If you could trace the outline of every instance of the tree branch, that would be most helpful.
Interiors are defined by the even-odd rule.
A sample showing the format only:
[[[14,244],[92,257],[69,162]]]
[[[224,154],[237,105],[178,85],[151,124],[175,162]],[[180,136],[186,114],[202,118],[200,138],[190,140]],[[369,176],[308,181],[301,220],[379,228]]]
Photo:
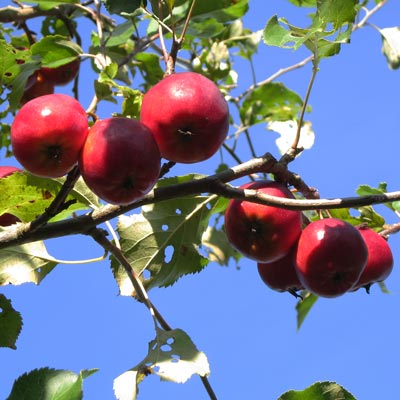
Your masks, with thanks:
[[[0,234],[0,249],[35,241],[76,234],[85,234],[98,225],[118,216],[143,206],[180,197],[196,195],[203,193],[216,194],[228,198],[234,198],[282,208],[302,211],[357,207],[391,202],[400,200],[400,191],[383,194],[331,199],[320,199],[317,191],[311,188],[297,175],[289,171],[271,155],[268,153],[263,156],[246,162],[219,173],[187,182],[164,187],[156,188],[139,200],[129,205],[124,206],[106,205],[85,215],[62,221],[50,223],[33,231],[31,229],[31,223],[22,223],[5,228]],[[227,183],[239,178],[258,173],[271,173],[292,185],[308,199],[288,199],[266,195],[253,190],[244,190],[230,186]]]

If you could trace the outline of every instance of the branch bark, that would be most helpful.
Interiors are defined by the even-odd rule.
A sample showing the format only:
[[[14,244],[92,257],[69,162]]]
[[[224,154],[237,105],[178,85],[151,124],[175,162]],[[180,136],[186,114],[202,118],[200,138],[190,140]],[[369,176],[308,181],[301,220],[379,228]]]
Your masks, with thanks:
[[[7,228],[0,232],[0,249],[35,241],[42,240],[76,234],[90,234],[91,229],[115,217],[146,205],[181,197],[196,195],[204,193],[216,194],[228,198],[234,198],[282,208],[305,211],[305,210],[313,210],[358,207],[400,200],[400,191],[392,192],[384,194],[330,199],[319,199],[319,194],[315,189],[311,188],[297,175],[289,171],[271,155],[268,153],[263,156],[238,165],[220,173],[193,180],[188,182],[156,188],[141,199],[127,206],[106,205],[85,215],[66,220],[49,223],[32,231],[31,223],[18,224]],[[253,190],[243,190],[232,186],[227,183],[243,177],[258,173],[270,173],[280,177],[281,181],[288,182],[304,195],[305,199],[288,199],[265,195]]]

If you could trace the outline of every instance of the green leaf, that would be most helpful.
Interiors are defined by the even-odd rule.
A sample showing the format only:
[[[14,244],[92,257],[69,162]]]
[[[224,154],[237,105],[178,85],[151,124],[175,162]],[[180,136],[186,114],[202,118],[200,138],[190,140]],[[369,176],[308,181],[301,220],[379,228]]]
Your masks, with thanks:
[[[61,188],[65,178],[51,179],[38,177],[26,172],[18,172],[0,180],[0,215],[7,212],[16,216],[23,222],[30,222],[45,211],[49,206]],[[66,200],[73,202],[68,208],[57,215],[52,221],[64,219],[71,215],[78,210],[84,210],[93,205],[98,205],[99,203],[97,198],[80,178]]]
[[[208,259],[212,262],[216,262],[222,266],[228,266],[230,260],[234,260],[236,262],[242,257],[240,253],[236,251],[228,241],[225,232],[219,229],[209,226],[204,233],[202,238],[202,242],[205,247]]]
[[[81,400],[83,397],[83,379],[89,376],[97,370],[87,370],[83,371],[79,374],[66,370],[59,370],[48,368],[36,369],[19,377],[14,383],[10,394],[7,400]]]
[[[145,80],[151,87],[163,79],[164,72],[160,65],[160,59],[158,55],[151,53],[140,52],[134,57],[138,63],[138,67],[140,70]]]
[[[16,349],[16,342],[19,335],[21,331],[23,324],[21,314],[14,309],[11,304],[11,301],[2,294],[0,294],[0,347],[7,347],[12,349]]]
[[[400,27],[391,27],[389,28],[385,28],[379,30],[382,40],[382,51],[386,58],[390,69],[398,69],[400,66]]]
[[[387,191],[387,183],[385,182],[380,182],[377,188],[375,188],[365,184],[361,185],[356,189],[356,193],[360,196],[379,195],[385,194]],[[398,204],[400,202],[393,202],[391,203],[384,203],[384,205],[392,210],[397,210]]]
[[[385,223],[385,219],[379,214],[374,210],[372,206],[364,206],[364,207],[357,208],[360,213],[360,217],[361,223],[366,223],[371,228],[375,229],[379,229],[383,227]]]
[[[114,389],[115,395],[118,400],[135,400],[138,392],[138,384],[149,374],[153,374],[157,375],[163,380],[179,383],[184,383],[194,374],[205,376],[209,375],[210,371],[207,358],[204,353],[199,351],[188,335],[183,331],[179,329],[168,331],[164,331],[158,330],[157,338],[149,343],[149,349],[148,354],[144,360],[135,367],[119,376],[114,381]]]
[[[13,111],[20,107],[20,101],[28,79],[34,72],[40,68],[40,61],[32,56],[30,50],[20,50],[11,45],[4,40],[0,40],[0,87],[3,86],[12,90],[8,97],[10,108]]]
[[[290,2],[291,3],[297,6],[306,7],[315,7],[317,4],[317,0],[289,0]]]
[[[57,263],[53,257],[49,255],[42,240],[30,243],[11,247],[0,250],[0,286],[10,285],[8,284],[17,285],[30,282],[38,284],[43,280],[45,276],[53,270]]]
[[[283,48],[292,48],[296,49],[302,45],[305,40],[304,36],[299,36],[298,33],[286,28],[280,24],[280,21],[277,16],[275,15],[269,19],[265,28],[264,29],[263,36],[265,44],[272,46],[275,46]]]
[[[25,0],[25,2],[29,3],[33,3],[38,5],[40,9],[44,10],[48,10],[53,8],[56,7],[69,4],[76,4],[80,3],[80,0]]]
[[[269,83],[253,90],[245,99],[241,108],[240,112],[242,119],[245,124],[250,126],[267,120],[280,121],[292,120],[296,119],[298,114],[301,110],[303,102],[300,96],[296,93],[287,88],[283,83]]]
[[[32,54],[39,56],[44,67],[55,68],[73,61],[83,53],[83,51],[79,45],[60,35],[45,36],[31,47]]]
[[[322,24],[324,27],[330,23],[332,24],[335,30],[339,29],[344,25],[353,23],[357,14],[358,8],[358,0],[317,0],[317,16],[319,20],[319,24]]]
[[[147,271],[142,277],[144,285],[149,289],[155,287],[165,287],[171,285],[184,275],[191,274],[201,271],[207,264],[208,260],[200,254],[198,248],[201,244],[202,236],[207,226],[211,213],[209,207],[216,203],[217,196],[187,196],[142,207],[142,213],[129,216],[120,216],[117,226],[117,230],[120,236],[120,242],[123,253],[128,259],[136,273],[141,274]],[[122,295],[134,295],[134,290],[124,270],[115,259],[111,256],[113,272]],[[157,186],[164,186],[170,184],[187,181],[187,179],[195,179],[193,175],[182,177],[165,179],[159,182]]]
[[[142,7],[146,7],[148,1],[144,0],[104,0],[104,3],[109,13],[114,14],[132,14],[138,9]]]
[[[301,327],[304,321],[310,310],[315,303],[318,299],[318,298],[319,297],[312,293],[307,291],[303,291],[301,294],[302,298],[298,301],[296,305],[297,317],[297,329],[298,331]]]
[[[354,396],[341,386],[334,382],[330,382],[327,381],[323,382],[317,382],[312,385],[306,389],[301,391],[291,390],[287,392],[280,396],[278,400],[357,400]]]
[[[135,34],[135,28],[131,21],[127,21],[123,23],[116,26],[109,37],[105,37],[106,41],[105,40],[106,47],[110,47],[119,46],[125,44],[131,37],[134,32]]]

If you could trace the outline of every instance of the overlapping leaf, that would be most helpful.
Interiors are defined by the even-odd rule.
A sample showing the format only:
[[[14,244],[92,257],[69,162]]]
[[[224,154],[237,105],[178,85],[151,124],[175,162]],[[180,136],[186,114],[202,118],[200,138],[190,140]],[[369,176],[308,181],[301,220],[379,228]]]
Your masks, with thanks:
[[[22,222],[30,222],[45,211],[53,200],[61,188],[65,178],[53,179],[43,178],[37,177],[27,172],[18,172],[0,180],[0,215],[7,212],[17,216]],[[80,178],[66,200],[75,202],[56,216],[53,220],[58,220],[66,218],[76,211],[88,209],[92,205],[98,205],[98,199],[87,187],[81,178]]]
[[[314,55],[314,62],[318,62],[322,58],[329,57],[339,53],[340,49],[342,43],[347,43],[350,39],[353,24],[358,11],[358,0],[316,0],[316,12],[311,15],[311,23],[309,27],[303,28],[292,25],[285,19],[274,16],[268,21],[264,30],[264,42],[268,45],[296,49],[304,44]],[[304,3],[304,5],[311,6],[314,1]],[[296,5],[303,5],[300,1],[295,1]]]

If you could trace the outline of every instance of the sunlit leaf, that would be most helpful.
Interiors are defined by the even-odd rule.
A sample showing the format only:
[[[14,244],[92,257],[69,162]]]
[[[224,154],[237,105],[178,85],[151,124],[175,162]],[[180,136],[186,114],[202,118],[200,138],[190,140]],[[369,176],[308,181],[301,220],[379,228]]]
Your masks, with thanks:
[[[130,370],[117,377],[114,381],[114,392],[118,400],[135,400],[137,395],[138,385],[148,373],[157,375],[163,380],[179,383],[184,383],[194,374],[205,376],[209,375],[210,371],[207,358],[204,353],[198,350],[188,335],[183,331],[179,329],[168,331],[158,331],[157,338],[149,343],[149,349],[148,354],[142,362]]]
[[[57,264],[56,260],[51,256],[48,253],[43,242],[39,241],[12,247],[0,250],[0,286],[11,284],[14,285],[18,285],[30,282],[37,284],[39,284],[44,278]]]
[[[304,390],[291,390],[287,392],[280,396],[278,400],[357,400],[354,396],[340,385],[334,382],[319,382],[315,383],[306,389]]]
[[[280,154],[285,154],[291,147],[294,142],[297,133],[298,125],[297,121],[290,120],[288,121],[272,121],[268,123],[268,129],[276,132],[280,135],[275,141],[279,150]],[[307,121],[303,123],[300,134],[300,139],[297,146],[305,149],[309,149],[313,146],[315,138],[315,134],[312,129],[311,122]]]
[[[85,370],[78,374],[71,371],[63,370],[59,370],[48,368],[40,368],[24,374],[17,379],[14,383],[10,394],[7,400],[82,400],[83,396],[83,380],[97,370]]]
[[[260,122],[273,121],[285,121],[295,119],[302,108],[303,102],[301,98],[298,94],[291,90],[281,83],[269,83],[255,89],[248,95],[244,101],[240,111],[242,119],[246,125],[250,126]]]
[[[51,179],[38,177],[26,172],[18,172],[0,180],[0,215],[6,212],[17,216],[22,222],[30,222],[43,213],[49,206],[61,188],[65,178]],[[98,199],[85,184],[82,179],[79,179],[74,188],[66,199],[71,202],[70,206],[52,219],[53,221],[63,219],[71,215],[78,210],[84,210],[88,208],[93,204],[98,205]]]
[[[343,25],[353,23],[357,14],[358,8],[358,0],[317,0],[317,17],[319,18],[319,22],[321,22],[325,25],[331,23],[335,30],[340,29]]]
[[[142,275],[144,285],[148,288],[170,286],[183,275],[192,274],[200,271],[208,264],[208,259],[200,254],[198,248],[201,244],[202,236],[207,226],[211,213],[210,209],[217,200],[217,196],[187,196],[184,197],[144,206],[141,213],[120,217],[117,226],[122,250],[136,272]],[[132,285],[123,269],[115,259],[111,256],[113,272],[119,286],[121,295],[130,295],[135,294]],[[194,178],[193,174],[185,177],[171,178],[160,181],[158,186],[187,181]]]
[[[205,248],[206,253],[209,260],[213,262],[217,262],[220,266],[227,266],[230,260],[238,261],[241,257],[240,253],[236,251],[228,241],[225,233],[222,229],[217,229],[211,226],[209,226],[203,235],[202,239],[202,243]]]
[[[386,58],[389,66],[392,69],[398,69],[400,66],[400,27],[392,27],[379,30],[382,38],[382,51]]]
[[[16,349],[16,342],[22,328],[22,318],[19,312],[15,310],[12,306],[11,301],[2,294],[0,294],[0,347],[7,347],[12,349]]]

